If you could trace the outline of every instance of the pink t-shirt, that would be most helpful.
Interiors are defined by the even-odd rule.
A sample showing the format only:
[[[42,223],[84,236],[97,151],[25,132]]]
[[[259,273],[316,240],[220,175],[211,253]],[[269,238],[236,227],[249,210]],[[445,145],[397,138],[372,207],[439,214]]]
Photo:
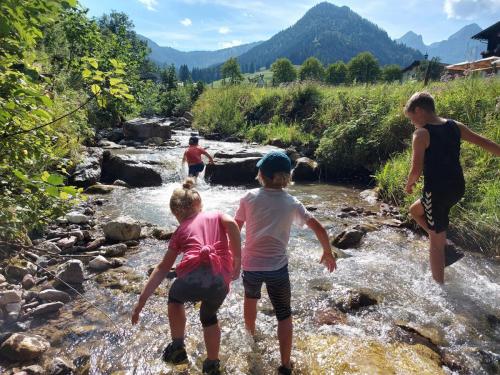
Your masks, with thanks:
[[[202,155],[204,154],[205,150],[200,146],[189,146],[187,150],[186,148],[185,155],[188,165],[194,165],[199,164],[203,162],[201,156]]]
[[[212,271],[215,275],[221,274],[228,285],[232,275],[232,255],[229,249],[227,235],[221,220],[222,213],[218,212],[201,212],[192,216],[181,223],[172,236],[169,243],[169,249],[173,250],[179,253],[184,252],[182,260],[176,267],[176,272],[180,278],[203,265],[211,265]]]
[[[302,226],[313,216],[306,210],[302,203],[284,190],[260,188],[249,191],[240,201],[240,205],[235,215],[235,220],[246,223],[246,237],[245,244],[242,254],[242,268],[246,271],[274,271],[283,267],[288,263],[287,250],[292,223]]]

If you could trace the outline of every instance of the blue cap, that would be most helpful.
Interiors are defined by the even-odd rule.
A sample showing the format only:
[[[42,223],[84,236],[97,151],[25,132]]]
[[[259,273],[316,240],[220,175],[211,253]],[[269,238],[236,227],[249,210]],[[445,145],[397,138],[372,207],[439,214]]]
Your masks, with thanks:
[[[259,168],[263,175],[267,177],[272,179],[275,173],[283,172],[287,173],[291,173],[291,161],[289,157],[283,152],[279,151],[272,151],[267,153],[263,158],[259,160],[256,166]]]

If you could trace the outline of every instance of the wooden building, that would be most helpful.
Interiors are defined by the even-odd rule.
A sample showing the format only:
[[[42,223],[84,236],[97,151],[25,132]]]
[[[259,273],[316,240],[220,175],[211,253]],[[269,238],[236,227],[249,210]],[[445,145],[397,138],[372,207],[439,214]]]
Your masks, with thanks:
[[[500,56],[500,21],[480,32],[472,37],[472,39],[483,41],[487,43],[487,47],[485,51],[481,52],[481,55],[485,58],[496,56]]]

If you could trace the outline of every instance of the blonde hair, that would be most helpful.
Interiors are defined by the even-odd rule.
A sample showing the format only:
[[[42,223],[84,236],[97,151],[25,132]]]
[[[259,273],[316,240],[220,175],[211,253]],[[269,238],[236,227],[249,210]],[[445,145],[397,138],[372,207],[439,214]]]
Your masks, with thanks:
[[[278,172],[273,174],[273,178],[272,179],[266,176],[259,170],[258,174],[256,178],[263,187],[270,188],[284,188],[291,184],[291,177],[290,173],[282,172]]]
[[[182,187],[174,190],[170,199],[170,208],[174,215],[181,216],[186,216],[192,213],[200,207],[202,202],[201,197],[197,190],[194,189],[195,182],[193,178],[187,178],[183,183]]]
[[[426,111],[431,113],[435,113],[435,102],[433,96],[428,92],[417,92],[413,94],[407,102],[404,109],[405,113],[411,112],[413,113],[417,107],[418,107]]]

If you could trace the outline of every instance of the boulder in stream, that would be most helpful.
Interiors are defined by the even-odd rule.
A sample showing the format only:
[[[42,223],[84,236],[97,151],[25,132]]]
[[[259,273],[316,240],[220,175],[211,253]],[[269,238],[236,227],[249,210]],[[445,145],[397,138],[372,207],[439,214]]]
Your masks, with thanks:
[[[320,170],[319,169],[318,163],[313,160],[306,157],[302,157],[296,160],[296,165],[292,172],[292,180],[297,182],[318,181],[319,177]]]
[[[70,260],[58,266],[57,274],[57,278],[71,285],[81,285],[84,280],[84,272],[83,265],[82,261],[78,260]]]
[[[8,359],[12,361],[16,361],[23,362],[33,360],[39,357],[50,348],[50,343],[42,337],[37,335],[31,335],[20,333],[13,333],[8,339],[4,341],[0,348],[0,356]]]
[[[141,235],[141,225],[135,220],[127,216],[121,216],[107,223],[103,226],[103,230],[105,235],[107,239],[118,241],[122,241],[135,240],[139,239]]]
[[[335,238],[332,242],[333,245],[341,249],[346,249],[351,248],[357,246],[365,234],[362,230],[352,228],[344,231],[339,234]]]
[[[98,183],[88,187],[85,191],[86,194],[102,194],[102,195],[111,193],[115,190],[116,186],[112,185],[102,184]]]
[[[230,151],[232,150],[218,152],[214,154],[214,164],[207,164],[205,172],[205,178],[213,184],[231,185],[246,184],[251,184],[255,183],[255,179],[258,171],[256,164],[265,153],[257,150],[252,150],[240,149],[242,150]]]
[[[70,295],[66,292],[54,289],[46,289],[38,293],[38,298],[45,302],[61,302],[66,303],[70,301],[71,299]]]
[[[101,178],[102,181],[110,184],[117,180],[121,180],[134,187],[160,186],[162,183],[162,178],[159,172],[154,169],[150,166],[132,159],[126,156],[116,155],[107,152],[104,153],[103,168]]]
[[[88,264],[89,268],[94,271],[105,271],[110,268],[112,267],[112,263],[103,256],[99,255],[91,260]]]
[[[43,304],[40,305],[34,308],[29,314],[32,316],[42,316],[54,313],[59,311],[64,305],[64,303],[57,301],[59,302],[51,302]]]
[[[103,150],[99,148],[89,147],[84,151],[82,159],[77,165],[73,173],[71,178],[71,182],[76,186],[85,188],[94,184],[98,182],[101,176],[101,168],[103,157]]]
[[[71,375],[75,373],[76,369],[74,365],[69,361],[65,359],[60,357],[55,357],[52,361],[50,366],[49,375]]]
[[[126,139],[132,139],[142,141],[155,137],[158,137],[164,140],[167,140],[171,138],[171,133],[170,120],[166,118],[156,117],[151,118],[135,118],[124,123],[123,128],[123,133]]]

